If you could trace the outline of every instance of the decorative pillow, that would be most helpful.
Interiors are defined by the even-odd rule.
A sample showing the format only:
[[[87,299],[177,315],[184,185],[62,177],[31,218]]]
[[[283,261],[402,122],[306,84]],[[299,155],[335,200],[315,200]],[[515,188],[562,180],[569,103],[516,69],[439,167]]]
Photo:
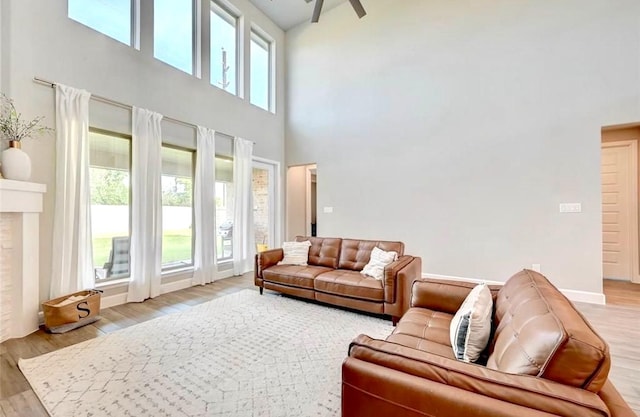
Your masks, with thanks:
[[[311,247],[311,242],[307,240],[302,242],[283,242],[283,248],[284,256],[282,260],[277,265],[297,265],[306,266],[308,261],[309,248]]]
[[[387,265],[395,261],[398,257],[397,252],[393,251],[385,251],[378,248],[374,247],[371,253],[370,259],[369,263],[365,265],[360,274],[368,275],[378,280],[383,280],[384,269]]]
[[[486,347],[488,343],[491,331],[491,326],[493,303],[491,292],[485,283],[481,283],[472,289],[461,306],[452,319],[450,327],[450,337],[452,348],[457,359],[467,362],[474,362],[478,360],[482,352]]]

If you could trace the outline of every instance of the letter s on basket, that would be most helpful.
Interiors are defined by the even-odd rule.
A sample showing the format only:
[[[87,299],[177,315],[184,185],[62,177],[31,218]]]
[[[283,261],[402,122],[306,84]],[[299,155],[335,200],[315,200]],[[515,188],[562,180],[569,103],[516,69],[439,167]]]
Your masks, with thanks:
[[[85,312],[83,316],[82,314],[84,313],[79,313],[79,319],[85,318],[85,317],[89,316],[91,312],[90,310],[87,302],[82,302],[77,305],[77,310],[81,312]]]

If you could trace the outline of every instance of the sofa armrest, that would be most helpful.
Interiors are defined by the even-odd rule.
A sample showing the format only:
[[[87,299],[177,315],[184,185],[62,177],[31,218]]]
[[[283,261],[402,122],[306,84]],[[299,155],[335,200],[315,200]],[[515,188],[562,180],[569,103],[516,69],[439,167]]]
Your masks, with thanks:
[[[451,314],[455,314],[458,310],[471,290],[479,284],[465,281],[460,281],[436,279],[420,279],[413,283],[411,294],[411,307],[419,307]],[[491,285],[489,287],[494,299],[501,286]]]
[[[636,417],[635,413],[625,401],[617,390],[609,380],[607,380],[598,394],[607,406],[610,412],[611,417]]]
[[[383,282],[385,302],[390,303],[394,303],[397,296],[396,291],[398,276],[398,272],[413,260],[413,256],[404,255],[401,256],[395,261],[388,265],[384,269],[384,278]]]
[[[282,247],[261,252],[256,254],[255,275],[256,278],[263,278],[262,272],[269,267],[275,265],[282,260],[284,256]]]
[[[428,381],[431,386],[447,386],[433,390],[427,389],[423,395],[437,396],[444,389],[454,388],[454,392],[459,392],[458,398],[466,398],[464,392],[475,394],[469,398],[485,398],[489,403],[481,405],[488,409],[507,403],[513,405],[554,415],[570,417],[581,416],[598,417],[609,416],[608,408],[599,396],[595,393],[533,376],[508,374],[478,365],[463,362],[400,345],[360,335],[350,345],[349,356],[343,365],[343,384],[345,368],[350,360],[356,360],[376,365],[382,369],[392,370]],[[383,385],[380,392],[374,395],[381,395],[385,393],[402,392],[391,387],[384,387],[384,382],[374,383],[363,388],[372,390],[377,385]],[[383,371],[376,369],[374,375]],[[392,400],[403,401],[401,397]],[[364,377],[357,379],[368,380]]]

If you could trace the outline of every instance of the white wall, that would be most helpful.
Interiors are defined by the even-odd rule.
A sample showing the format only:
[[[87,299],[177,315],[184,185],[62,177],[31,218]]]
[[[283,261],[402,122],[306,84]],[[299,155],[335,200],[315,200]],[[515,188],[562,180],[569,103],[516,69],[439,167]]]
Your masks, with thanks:
[[[19,110],[29,117],[44,115],[46,124],[53,127],[55,123],[53,89],[32,82],[34,76],[90,91],[91,93],[129,104],[150,109],[186,122],[207,126],[233,136],[239,136],[255,141],[254,155],[282,162],[284,149],[284,33],[246,0],[233,0],[234,5],[244,14],[244,54],[248,58],[249,28],[252,21],[270,34],[275,40],[277,47],[276,102],[277,114],[270,113],[249,104],[248,100],[241,99],[209,85],[207,68],[203,72],[203,79],[198,79],[153,58],[152,38],[153,24],[150,1],[141,1],[142,13],[141,51],[122,44],[83,25],[67,18],[67,2],[63,0],[2,0],[1,35],[2,49],[0,65],[3,91],[13,97]],[[55,140],[53,136],[24,142],[23,149],[32,157],[33,169],[32,181],[46,184],[48,188],[41,225],[41,299],[48,298],[51,260],[53,202],[55,193]],[[90,121],[108,129],[130,130],[129,111],[92,102]],[[174,136],[184,132],[186,143],[193,143],[193,130],[164,123],[163,128]],[[208,1],[203,2],[204,27],[208,27]],[[203,42],[204,53],[209,52],[206,36]]]
[[[3,12],[4,6],[0,2],[0,45],[4,46],[4,39],[6,38],[4,28],[6,28],[6,24],[3,18]],[[3,72],[4,74],[5,59],[4,57],[5,53],[5,49],[4,47],[0,49],[0,91],[4,91]]]
[[[423,257],[423,272],[503,281],[521,268],[537,263],[560,288],[602,293],[601,272],[600,126],[640,121],[640,3],[636,0],[569,0],[546,2],[535,0],[479,0],[469,1],[427,0],[367,0],[367,16],[359,21],[348,3],[326,12],[318,25],[304,24],[287,32],[287,122],[286,145],[287,165],[316,161],[321,178],[318,187],[318,207],[334,206],[333,214],[317,213],[322,235],[403,240],[409,253]],[[579,214],[558,214],[558,203],[580,202],[584,211]]]

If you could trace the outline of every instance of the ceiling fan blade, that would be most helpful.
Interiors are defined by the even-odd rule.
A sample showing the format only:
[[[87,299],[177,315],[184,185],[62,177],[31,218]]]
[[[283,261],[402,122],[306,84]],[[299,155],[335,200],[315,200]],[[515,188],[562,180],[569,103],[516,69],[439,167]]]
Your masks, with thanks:
[[[366,12],[360,1],[361,0],[349,0],[353,8],[357,14],[359,18],[361,18],[366,15]]]
[[[311,22],[316,24],[319,20],[320,15],[324,0],[316,0],[312,17]]]

